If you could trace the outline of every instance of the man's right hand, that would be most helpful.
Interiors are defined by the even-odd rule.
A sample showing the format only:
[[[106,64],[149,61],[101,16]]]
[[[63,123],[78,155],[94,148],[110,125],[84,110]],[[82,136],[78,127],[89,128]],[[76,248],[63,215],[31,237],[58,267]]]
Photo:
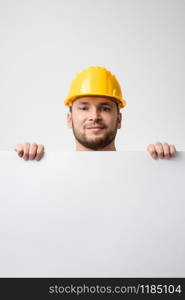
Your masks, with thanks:
[[[40,144],[32,143],[26,142],[28,143],[18,144],[17,144],[14,150],[19,154],[17,155],[25,160],[35,160],[39,161],[43,156],[44,152],[44,145]]]

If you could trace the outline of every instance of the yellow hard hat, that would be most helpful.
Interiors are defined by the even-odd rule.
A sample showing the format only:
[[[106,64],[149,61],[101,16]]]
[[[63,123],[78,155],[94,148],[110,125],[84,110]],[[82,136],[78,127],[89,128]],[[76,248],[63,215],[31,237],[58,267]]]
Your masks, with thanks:
[[[117,100],[121,109],[126,105],[126,101],[123,99],[122,94],[121,88],[115,76],[111,72],[104,68],[99,66],[91,66],[76,75],[71,84],[69,89],[68,94],[64,101],[64,104],[69,107],[71,106],[73,101],[78,98],[84,96],[102,96],[111,98]]]

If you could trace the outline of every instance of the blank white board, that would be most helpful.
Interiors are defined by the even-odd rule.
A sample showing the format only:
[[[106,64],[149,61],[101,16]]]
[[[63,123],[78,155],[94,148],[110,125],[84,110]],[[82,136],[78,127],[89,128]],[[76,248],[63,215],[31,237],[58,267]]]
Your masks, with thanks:
[[[185,153],[179,151],[176,158],[169,160],[154,160],[145,152],[56,152],[46,153],[41,162],[21,160],[14,152],[0,152],[0,277],[185,277]]]

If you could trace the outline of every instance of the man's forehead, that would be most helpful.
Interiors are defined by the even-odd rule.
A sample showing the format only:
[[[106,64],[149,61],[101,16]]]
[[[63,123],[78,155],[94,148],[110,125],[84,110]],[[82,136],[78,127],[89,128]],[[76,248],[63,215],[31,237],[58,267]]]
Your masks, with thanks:
[[[84,97],[86,96],[78,98],[72,103],[81,104],[95,104],[96,102],[97,106],[99,104],[108,104],[113,106],[113,103],[116,103],[116,100],[110,99],[109,99],[106,97]]]

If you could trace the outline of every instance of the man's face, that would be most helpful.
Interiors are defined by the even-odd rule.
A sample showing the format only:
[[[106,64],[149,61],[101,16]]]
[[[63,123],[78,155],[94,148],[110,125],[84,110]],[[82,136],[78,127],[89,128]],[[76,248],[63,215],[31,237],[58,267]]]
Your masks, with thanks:
[[[86,96],[76,99],[73,103],[72,108],[72,112],[69,112],[67,117],[68,121],[68,126],[73,129],[74,136],[79,143],[85,147],[94,150],[102,149],[108,145],[114,140],[117,133],[117,129],[121,128],[121,114],[117,110],[117,104],[105,97],[98,97],[93,96],[84,97]]]

